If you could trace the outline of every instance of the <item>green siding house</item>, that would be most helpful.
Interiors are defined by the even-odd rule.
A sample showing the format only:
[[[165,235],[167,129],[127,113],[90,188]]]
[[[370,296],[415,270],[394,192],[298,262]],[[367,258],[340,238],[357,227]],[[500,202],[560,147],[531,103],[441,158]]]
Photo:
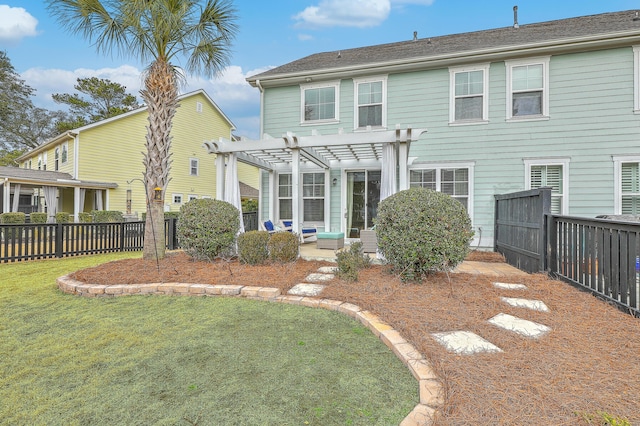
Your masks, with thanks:
[[[314,54],[248,78],[249,83],[261,91],[261,140],[242,140],[235,145],[224,140],[209,144],[209,152],[237,156],[239,161],[261,167],[261,219],[292,219],[295,227],[314,224],[328,231],[343,231],[347,237],[358,238],[360,231],[373,226],[379,201],[390,194],[417,185],[445,192],[463,204],[470,214],[476,234],[474,246],[493,247],[494,195],[547,186],[552,187],[552,211],[567,215],[640,214],[640,20],[636,11],[624,11],[525,25],[514,24],[503,28]]]

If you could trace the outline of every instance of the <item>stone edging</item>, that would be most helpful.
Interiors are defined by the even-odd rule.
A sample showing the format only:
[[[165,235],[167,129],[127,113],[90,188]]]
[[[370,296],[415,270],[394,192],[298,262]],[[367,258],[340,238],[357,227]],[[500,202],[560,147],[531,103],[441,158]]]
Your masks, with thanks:
[[[400,426],[431,425],[434,414],[443,403],[442,387],[429,362],[391,326],[372,313],[350,303],[327,299],[300,296],[282,295],[279,288],[233,285],[220,285],[177,283],[165,283],[118,285],[103,285],[87,284],[64,276],[57,279],[58,288],[65,293],[88,297],[113,297],[117,296],[158,294],[169,295],[204,296],[235,296],[249,299],[284,303],[338,311],[359,321],[388,346],[410,371],[419,384],[419,392],[420,402],[402,422]]]

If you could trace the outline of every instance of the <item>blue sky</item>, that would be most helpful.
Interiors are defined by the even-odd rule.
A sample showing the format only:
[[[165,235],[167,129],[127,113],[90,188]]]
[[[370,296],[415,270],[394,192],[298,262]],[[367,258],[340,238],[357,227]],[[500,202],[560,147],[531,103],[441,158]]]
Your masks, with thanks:
[[[245,77],[314,53],[407,40],[417,31],[420,38],[510,26],[513,22],[513,6],[518,4],[518,20],[521,25],[578,16],[640,8],[640,0],[593,0],[571,1],[529,0],[525,1],[483,0],[280,0],[274,1],[234,0],[240,30],[234,45],[229,67],[214,80],[190,76],[183,92],[205,89],[237,127],[236,134],[252,138],[259,138],[259,92],[246,83]],[[116,81],[126,86],[129,92],[137,95],[141,85],[140,73],[146,65],[134,59],[98,55],[93,47],[82,37],[69,34],[48,14],[43,0],[0,0],[0,50],[6,51],[15,69],[29,85],[37,90],[35,104],[50,109],[61,109],[51,99],[51,93],[71,93],[77,78],[95,76]]]

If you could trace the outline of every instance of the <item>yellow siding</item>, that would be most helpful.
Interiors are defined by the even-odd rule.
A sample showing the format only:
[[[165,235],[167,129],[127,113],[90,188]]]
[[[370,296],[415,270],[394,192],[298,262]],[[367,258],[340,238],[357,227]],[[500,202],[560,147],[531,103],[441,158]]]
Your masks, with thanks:
[[[108,209],[126,211],[126,189],[132,189],[132,212],[140,215],[146,210],[144,186],[140,181],[126,182],[136,178],[141,180],[144,171],[142,151],[145,152],[145,141],[147,118],[146,112],[141,112],[80,132],[78,178],[83,180],[118,183],[118,188],[110,190]],[[173,121],[172,136],[172,154],[171,179],[165,195],[165,207],[173,211],[178,211],[181,205],[172,203],[174,194],[181,194],[183,203],[188,200],[189,195],[215,197],[215,156],[208,154],[206,149],[201,146],[205,140],[216,140],[220,137],[230,138],[231,127],[200,92],[182,100]],[[199,162],[199,176],[190,176],[190,158],[196,158]],[[202,103],[202,112],[196,112],[196,102]]]

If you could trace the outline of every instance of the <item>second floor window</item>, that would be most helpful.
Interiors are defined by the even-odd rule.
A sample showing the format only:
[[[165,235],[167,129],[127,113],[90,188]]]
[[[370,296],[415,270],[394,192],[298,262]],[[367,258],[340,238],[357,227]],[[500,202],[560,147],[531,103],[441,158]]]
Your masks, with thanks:
[[[59,170],[60,156],[60,148],[56,147],[54,151],[54,170],[57,171]]]
[[[303,117],[303,122],[311,122],[332,121],[338,119],[338,105],[337,98],[338,86],[336,84],[328,86],[302,86]]]
[[[507,79],[509,87],[508,93],[507,112],[507,118],[524,117],[529,117],[534,118],[548,116],[548,70],[549,58],[528,62],[519,61],[507,63]]]
[[[451,93],[452,91],[450,122],[479,121],[487,121],[487,92],[488,65],[479,67],[450,69],[451,75]]]
[[[68,143],[63,143],[61,147],[61,160],[62,164],[66,164],[68,160]]]
[[[386,93],[386,79],[368,79],[366,80],[354,81],[356,88],[356,128],[366,128],[367,126],[376,127],[381,127],[385,126],[386,114],[386,107],[385,103]]]

